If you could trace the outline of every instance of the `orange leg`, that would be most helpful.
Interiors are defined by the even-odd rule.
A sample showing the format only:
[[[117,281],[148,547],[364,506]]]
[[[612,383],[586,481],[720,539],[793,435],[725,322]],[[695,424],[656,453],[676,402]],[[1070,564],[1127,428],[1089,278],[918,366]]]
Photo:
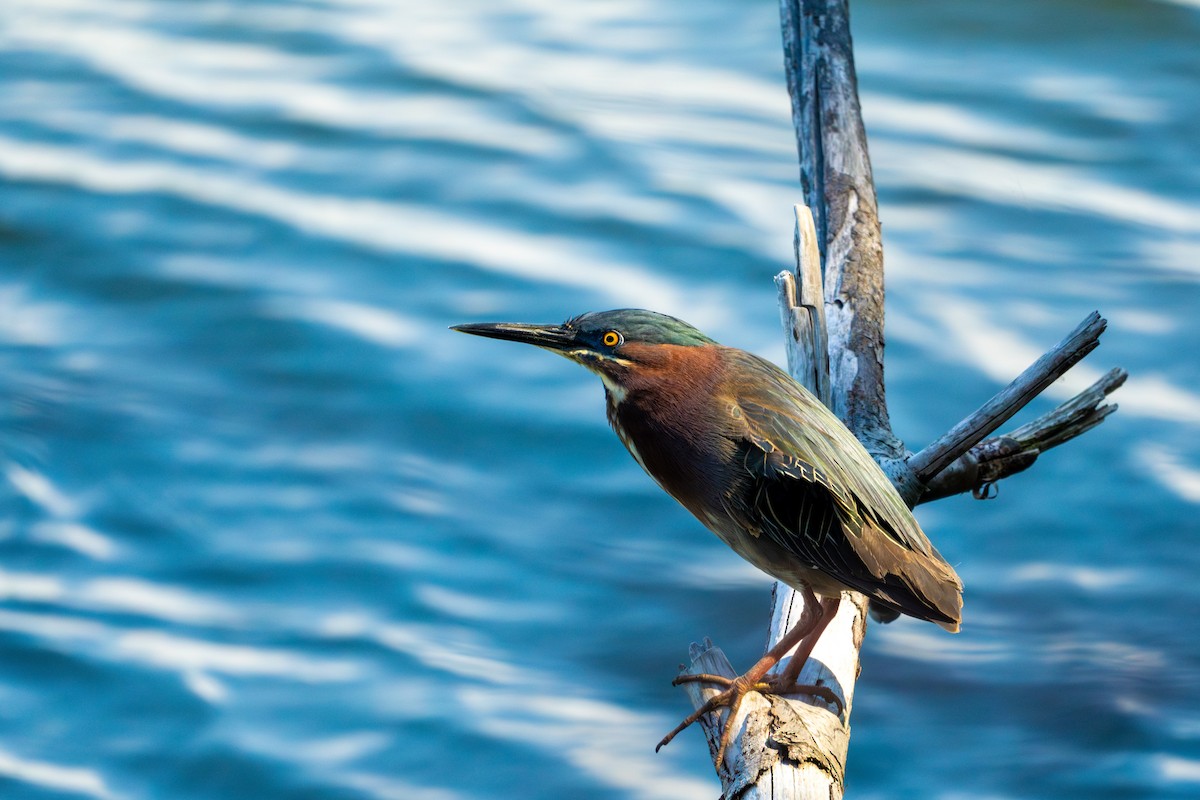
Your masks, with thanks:
[[[717,765],[723,764],[726,750],[732,735],[732,722],[746,693],[752,691],[777,694],[807,693],[816,695],[841,707],[841,700],[826,686],[797,686],[796,678],[820,636],[836,614],[840,599],[828,599],[820,602],[807,586],[805,591],[805,613],[793,628],[753,666],[741,676],[733,679],[708,674],[682,675],[673,680],[673,686],[688,682],[708,682],[728,686],[726,690],[714,696],[686,718],[657,744],[656,751],[670,742],[676,735],[706,714],[728,705],[730,712],[720,738],[717,756]],[[793,647],[799,647],[782,675],[773,677],[766,676]]]
[[[821,600],[821,615],[789,660],[788,665],[780,676],[778,683],[785,690],[776,692],[780,694],[801,693],[807,693],[803,687],[795,691],[790,691],[785,687],[796,686],[796,680],[820,637],[836,615],[841,601],[840,597]],[[840,698],[835,702],[841,708]]]

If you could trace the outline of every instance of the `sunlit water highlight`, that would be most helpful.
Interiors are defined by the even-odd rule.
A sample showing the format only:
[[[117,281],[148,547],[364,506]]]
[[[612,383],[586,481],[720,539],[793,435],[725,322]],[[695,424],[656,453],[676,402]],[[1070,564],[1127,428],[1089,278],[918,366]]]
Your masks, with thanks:
[[[655,755],[652,745],[687,709],[669,681],[690,640],[710,634],[742,665],[761,651],[769,585],[652,486],[605,427],[599,384],[557,358],[447,333],[447,324],[480,319],[556,320],[587,309],[643,305],[690,319],[720,340],[782,359],[771,276],[789,262],[797,175],[775,7],[711,0],[697,4],[480,2],[9,0],[0,9],[0,494],[0,790],[2,798],[680,798],[719,792],[695,733]],[[1200,11],[1194,2],[960,4],[856,2],[853,26],[888,257],[888,389],[894,427],[915,449],[944,431],[1097,307],[1111,320],[1101,348],[1029,410],[1043,412],[1117,364],[1132,372],[1109,423],[1004,484],[996,502],[957,498],[921,508],[920,519],[969,587],[961,636],[909,621],[870,630],[855,711],[849,789],[858,798],[1195,797],[1200,790],[1200,649],[1196,644],[1200,564],[1200,158]]]

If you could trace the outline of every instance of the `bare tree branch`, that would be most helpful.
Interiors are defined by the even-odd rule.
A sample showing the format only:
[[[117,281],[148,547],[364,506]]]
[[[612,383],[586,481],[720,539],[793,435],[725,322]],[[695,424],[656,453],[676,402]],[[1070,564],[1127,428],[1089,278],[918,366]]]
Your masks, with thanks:
[[[1107,323],[1097,312],[1093,312],[1077,328],[975,412],[934,442],[909,459],[907,464],[920,482],[927,484],[942,470],[1010,418],[1098,345],[1099,336],[1103,333]]]
[[[1010,432],[980,442],[940,472],[930,481],[920,502],[926,502],[969,491],[981,499],[990,496],[988,490],[996,481],[1025,470],[1033,464],[1039,454],[1074,438],[1098,425],[1119,407],[1115,404],[1103,404],[1107,396],[1125,382],[1128,373],[1115,367],[1086,390],[1048,413]]]

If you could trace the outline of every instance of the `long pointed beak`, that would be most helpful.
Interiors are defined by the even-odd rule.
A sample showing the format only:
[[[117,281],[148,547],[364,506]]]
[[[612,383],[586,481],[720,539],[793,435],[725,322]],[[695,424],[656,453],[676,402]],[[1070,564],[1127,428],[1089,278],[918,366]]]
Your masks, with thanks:
[[[516,323],[472,323],[452,326],[452,330],[483,337],[521,342],[556,351],[563,352],[576,346],[575,332],[560,325],[547,325]]]

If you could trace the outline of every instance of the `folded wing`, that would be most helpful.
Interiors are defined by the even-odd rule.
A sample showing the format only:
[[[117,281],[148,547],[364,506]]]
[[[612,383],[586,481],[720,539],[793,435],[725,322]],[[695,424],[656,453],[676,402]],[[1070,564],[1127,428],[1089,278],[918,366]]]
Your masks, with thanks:
[[[779,371],[778,379],[737,398],[742,426],[736,445],[750,479],[738,497],[729,498],[752,529],[757,529],[803,561],[887,608],[957,631],[961,617],[962,584],[952,567],[937,553],[884,473],[848,430],[817,399]]]

